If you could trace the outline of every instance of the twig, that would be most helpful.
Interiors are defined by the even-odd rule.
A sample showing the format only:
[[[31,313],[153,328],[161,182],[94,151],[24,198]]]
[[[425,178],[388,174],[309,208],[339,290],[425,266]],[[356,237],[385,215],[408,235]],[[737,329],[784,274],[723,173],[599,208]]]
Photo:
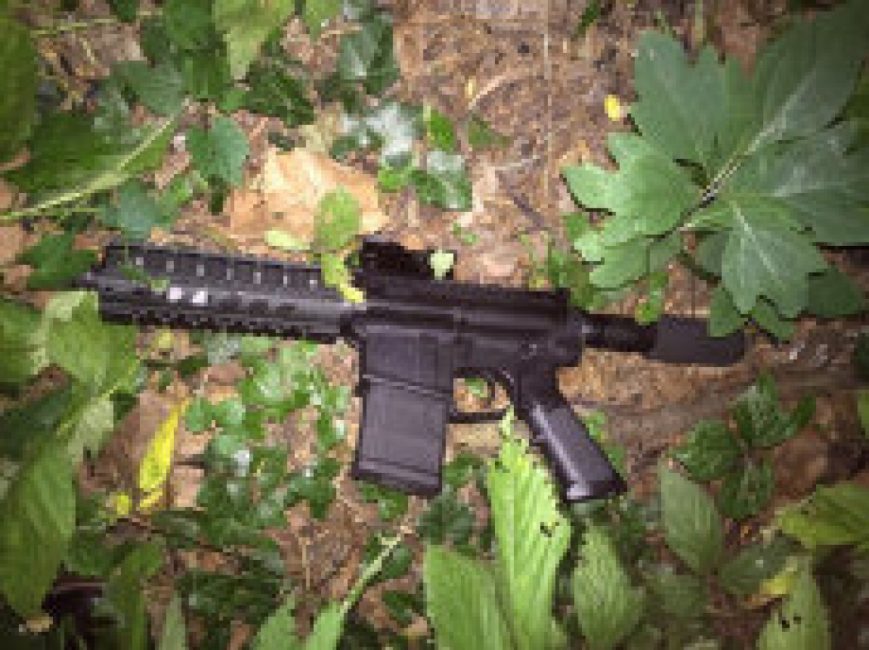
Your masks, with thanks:
[[[127,23],[114,16],[94,18],[89,20],[60,23],[44,28],[35,28],[30,30],[32,36],[36,38],[51,37],[75,31],[87,30],[96,27],[123,25],[132,25],[132,23]],[[156,15],[156,12],[145,10],[137,14],[136,20],[149,17]]]

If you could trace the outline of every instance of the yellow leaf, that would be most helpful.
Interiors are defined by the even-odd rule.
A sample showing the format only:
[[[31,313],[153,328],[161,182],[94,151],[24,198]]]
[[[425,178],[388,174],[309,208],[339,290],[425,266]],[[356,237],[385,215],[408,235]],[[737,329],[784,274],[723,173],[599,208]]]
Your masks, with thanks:
[[[609,119],[614,122],[620,122],[624,117],[624,109],[618,97],[611,94],[606,96],[604,104],[605,112]]]
[[[175,436],[181,416],[186,406],[186,400],[174,408],[169,415],[157,429],[139,468],[138,487],[146,495],[139,506],[145,508],[145,504],[153,505],[154,501],[159,498],[159,491],[168,478],[174,446]],[[154,492],[158,492],[158,497],[154,497]]]
[[[132,500],[129,494],[125,492],[116,492],[109,496],[109,505],[118,517],[125,517],[129,515],[132,509]]]
[[[348,283],[342,283],[337,286],[340,292],[345,299],[352,303],[359,303],[363,302],[365,297],[363,291]]]
[[[797,556],[789,556],[780,572],[774,576],[762,582],[757,593],[752,595],[748,600],[748,606],[753,609],[765,606],[769,602],[788,595],[792,592],[804,560]]]

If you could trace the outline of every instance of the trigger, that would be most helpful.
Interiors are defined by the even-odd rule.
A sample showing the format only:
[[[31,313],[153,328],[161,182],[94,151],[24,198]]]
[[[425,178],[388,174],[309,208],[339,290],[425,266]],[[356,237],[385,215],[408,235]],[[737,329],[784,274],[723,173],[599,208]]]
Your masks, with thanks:
[[[450,405],[449,416],[450,422],[455,423],[480,423],[490,421],[497,421],[503,419],[507,412],[507,408],[495,409],[491,409],[483,411],[462,411],[455,402],[455,397]],[[484,405],[489,406],[496,400],[498,379],[495,374],[486,370],[478,370],[473,373],[473,376],[481,378],[486,382],[487,393],[484,399]]]

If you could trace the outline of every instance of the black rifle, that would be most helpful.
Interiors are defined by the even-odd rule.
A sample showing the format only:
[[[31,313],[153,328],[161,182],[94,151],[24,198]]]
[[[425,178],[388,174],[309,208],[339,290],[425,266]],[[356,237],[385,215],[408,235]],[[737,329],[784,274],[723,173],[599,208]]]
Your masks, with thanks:
[[[353,477],[368,479],[415,494],[432,495],[439,492],[447,422],[470,422],[501,417],[502,411],[462,412],[453,405],[453,383],[456,378],[480,377],[503,385],[519,417],[527,423],[556,475],[564,498],[572,503],[622,492],[626,486],[558,390],[556,370],[579,363],[583,346],[642,353],[647,358],[673,363],[733,364],[744,354],[742,334],[719,339],[707,336],[705,321],[665,315],[656,325],[643,326],[624,316],[587,314],[570,306],[566,291],[532,291],[435,279],[428,263],[430,251],[409,251],[397,244],[367,238],[361,248],[353,283],[365,292],[364,303],[346,302],[337,291],[324,285],[319,267],[246,256],[235,256],[146,245],[111,244],[105,250],[101,264],[82,276],[79,285],[99,292],[101,314],[106,320],[270,335],[333,342],[340,336],[354,344],[360,351],[360,379],[357,391],[363,398],[363,419],[352,471]]]

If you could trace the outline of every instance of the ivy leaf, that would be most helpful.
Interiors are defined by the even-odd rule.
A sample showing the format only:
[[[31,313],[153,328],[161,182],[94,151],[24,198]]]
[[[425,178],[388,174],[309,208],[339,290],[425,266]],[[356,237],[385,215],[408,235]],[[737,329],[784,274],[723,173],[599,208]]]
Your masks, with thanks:
[[[715,158],[715,137],[723,123],[726,91],[724,71],[712,49],[707,47],[702,50],[694,65],[690,65],[681,44],[672,37],[656,32],[647,32],[641,37],[635,67],[635,84],[640,98],[631,109],[631,115],[643,135],[671,158],[699,163],[708,171],[712,171]]]
[[[809,277],[808,311],[823,318],[840,318],[860,313],[866,309],[866,301],[863,291],[847,276],[835,267],[831,267],[823,273]]]
[[[41,326],[39,313],[30,307],[4,298],[0,298],[0,385],[18,386],[40,372],[48,363],[46,348],[46,330]]]
[[[417,529],[417,533],[428,542],[434,544],[443,544],[449,540],[458,545],[466,544],[470,538],[475,521],[474,513],[467,505],[458,501],[453,491],[446,490],[429,502],[428,508],[419,518]]]
[[[741,456],[741,451],[736,440],[729,430],[724,422],[716,420],[698,422],[691,431],[687,440],[675,450],[674,456],[686,469],[694,480],[707,481],[720,478],[732,468]]]
[[[426,598],[426,611],[432,623],[439,646],[459,650],[484,647],[494,649],[511,648],[510,636],[500,608],[492,574],[481,563],[439,546],[426,546],[423,574]]]
[[[743,520],[760,512],[770,501],[775,485],[772,467],[768,460],[762,460],[757,463],[748,460],[737,469],[727,474],[724,478],[719,500],[722,513],[732,519]]]
[[[37,64],[36,50],[30,32],[26,26],[8,17],[0,8],[0,31],[4,36],[0,45],[0,67],[3,71],[0,81],[0,161],[4,161],[16,154],[29,136],[36,116]]]
[[[360,82],[369,94],[378,95],[388,88],[399,77],[399,68],[394,56],[393,45],[393,34],[391,17],[385,13],[377,13],[363,22],[360,30],[343,36],[340,43],[337,70],[340,79],[345,82]]]
[[[592,525],[585,533],[581,550],[582,558],[574,571],[572,579],[574,600],[583,634],[592,649],[609,649],[615,647],[631,634],[642,616],[645,598],[642,590],[631,587],[630,581],[620,562],[612,543],[603,530]]]
[[[465,168],[463,157],[459,154],[449,154],[438,149],[427,153],[425,170],[414,170],[411,174],[411,180],[415,188],[420,201],[447,210],[469,210],[472,205],[472,187]]]
[[[671,550],[694,571],[701,574],[710,573],[718,564],[723,552],[723,536],[721,519],[712,500],[704,490],[679,474],[661,466],[660,473],[660,485],[663,514],[663,522],[667,543]]]
[[[165,227],[171,225],[171,216],[166,213],[160,203],[149,194],[144,184],[136,178],[125,183],[118,189],[116,201],[107,207],[101,219],[107,226],[117,228],[122,231],[125,237],[132,240],[143,240],[149,237],[153,228],[158,227]]]
[[[767,448],[777,445],[792,437],[801,428],[809,422],[814,412],[814,404],[812,400],[803,400],[792,414],[788,415],[780,408],[774,381],[770,375],[762,374],[753,386],[740,396],[732,410],[740,436],[751,446]]]
[[[791,506],[778,515],[777,524],[784,533],[796,539],[809,549],[813,549],[831,546],[854,545],[869,547],[869,489],[855,484],[841,483],[830,487],[819,487],[816,491],[804,504]]]
[[[302,18],[309,32],[314,39],[319,38],[322,29],[325,23],[334,18],[340,13],[342,5],[342,0],[305,0]]]
[[[26,617],[37,612],[58,571],[75,527],[75,500],[72,470],[63,448],[54,443],[43,446],[15,475],[0,505],[0,518],[3,522],[0,532],[0,590],[8,603],[19,615]]]
[[[533,461],[524,441],[509,439],[502,442],[497,462],[491,462],[487,468],[486,483],[489,495],[492,521],[497,542],[496,557],[497,567],[496,576],[506,618],[519,648],[544,648],[553,643],[558,627],[551,614],[557,568],[569,545],[571,530],[569,523],[558,510],[558,501],[547,472]]]
[[[288,128],[313,123],[315,118],[313,106],[302,81],[290,75],[282,66],[262,63],[253,63],[247,76],[248,89],[245,93],[242,102],[242,106],[256,113],[280,118]]]
[[[69,232],[56,235],[46,235],[36,244],[28,249],[19,257],[20,261],[33,267],[33,271],[28,278],[27,285],[29,289],[37,290],[56,289],[68,287],[72,281],[91,267],[97,260],[96,253],[88,250],[78,250],[73,248],[74,234]]]
[[[176,68],[172,63],[164,62],[152,67],[143,61],[127,61],[116,64],[113,70],[113,74],[118,77],[122,84],[129,88],[140,102],[155,114],[165,116],[170,116],[180,111],[184,97],[184,81]]]
[[[827,650],[831,648],[831,640],[828,615],[817,586],[807,563],[805,563],[796,578],[793,590],[782,606],[772,614],[761,632],[758,643],[758,650]]]
[[[245,76],[250,65],[257,56],[261,47],[272,32],[276,31],[295,10],[295,0],[270,0],[266,3],[259,0],[215,0],[213,10],[214,24],[223,35],[227,48],[232,78],[239,79]]]
[[[187,145],[196,168],[208,179],[218,179],[229,185],[239,185],[242,180],[242,169],[249,152],[249,145],[246,135],[230,117],[218,116],[208,131],[196,128],[191,129],[187,135]]]
[[[741,549],[738,554],[720,567],[718,575],[721,586],[731,594],[741,597],[747,597],[755,593],[762,582],[775,576],[784,568],[785,562],[793,549],[791,544],[781,537],[777,537],[770,543],[756,543]]]

